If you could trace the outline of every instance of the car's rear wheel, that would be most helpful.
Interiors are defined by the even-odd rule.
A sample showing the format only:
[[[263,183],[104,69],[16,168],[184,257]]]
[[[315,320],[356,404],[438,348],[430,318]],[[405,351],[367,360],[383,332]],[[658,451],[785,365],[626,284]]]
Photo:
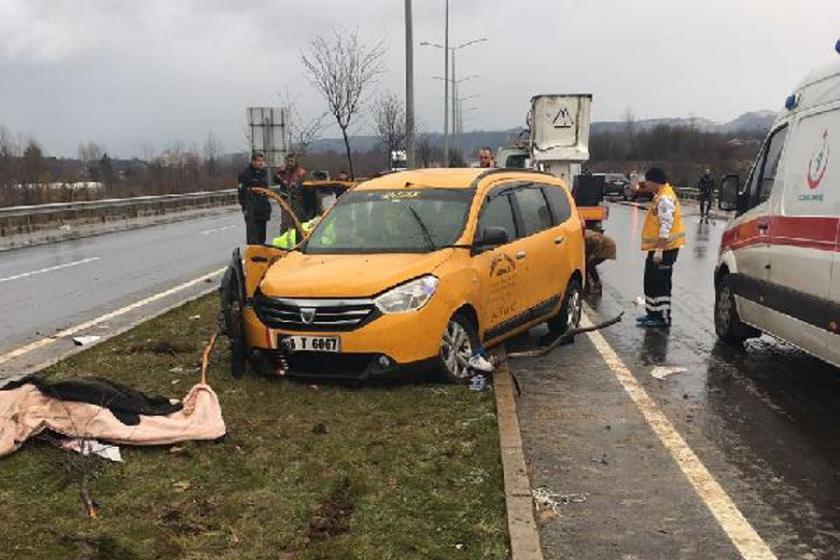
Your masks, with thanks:
[[[734,293],[730,276],[726,274],[717,282],[714,315],[715,330],[719,338],[730,344],[741,344],[747,339],[760,336],[761,332],[741,321],[735,304]]]
[[[552,333],[559,335],[565,334],[579,325],[582,313],[582,288],[579,279],[575,277],[570,280],[563,297],[563,301],[560,312],[546,323]]]
[[[455,383],[466,383],[470,380],[469,361],[478,345],[478,338],[475,327],[467,317],[460,313],[456,313],[449,321],[442,337],[439,356],[440,368],[448,381]]]

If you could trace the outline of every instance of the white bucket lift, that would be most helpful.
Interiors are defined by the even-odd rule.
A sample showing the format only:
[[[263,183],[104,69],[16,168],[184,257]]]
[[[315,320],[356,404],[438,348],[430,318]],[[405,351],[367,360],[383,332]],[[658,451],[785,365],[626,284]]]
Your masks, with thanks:
[[[592,94],[550,94],[533,96],[531,100],[531,108],[528,117],[528,126],[530,130],[530,149],[531,163],[535,167],[562,179],[571,185],[571,178],[580,173],[581,164],[589,159],[590,114],[592,99]]]

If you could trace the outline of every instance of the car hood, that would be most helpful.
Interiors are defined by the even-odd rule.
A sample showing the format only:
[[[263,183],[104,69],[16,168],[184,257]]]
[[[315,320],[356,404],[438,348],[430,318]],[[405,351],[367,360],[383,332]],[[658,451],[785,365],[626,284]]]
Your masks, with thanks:
[[[260,284],[260,289],[265,295],[281,297],[319,298],[324,297],[370,297],[411,279],[431,273],[451,257],[454,249],[445,249],[427,254],[325,255],[321,254],[305,255],[298,251],[293,251],[272,265]]]

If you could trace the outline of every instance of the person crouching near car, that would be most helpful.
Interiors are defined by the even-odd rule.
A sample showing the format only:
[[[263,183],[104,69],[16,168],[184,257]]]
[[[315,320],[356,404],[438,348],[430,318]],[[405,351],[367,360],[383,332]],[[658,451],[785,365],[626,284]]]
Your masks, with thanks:
[[[585,291],[586,295],[601,295],[603,291],[603,287],[597,267],[606,260],[615,260],[617,255],[617,250],[615,241],[600,230],[587,229],[584,231],[586,266],[586,280]]]
[[[671,326],[672,295],[672,276],[679,249],[685,245],[686,235],[682,217],[682,209],[676,194],[668,182],[666,174],[661,168],[654,167],[645,172],[645,189],[654,195],[648,210],[642,232],[641,249],[647,253],[645,265],[644,282],[645,301],[647,313],[637,319],[638,326],[645,328],[667,328]]]

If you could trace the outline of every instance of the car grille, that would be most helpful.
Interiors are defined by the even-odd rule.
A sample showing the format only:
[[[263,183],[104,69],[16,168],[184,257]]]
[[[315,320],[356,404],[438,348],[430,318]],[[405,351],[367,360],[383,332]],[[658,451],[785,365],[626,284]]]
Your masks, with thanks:
[[[373,319],[377,315],[375,306],[371,300],[362,299],[340,300],[317,300],[277,298],[257,293],[254,299],[255,311],[261,322],[272,328],[294,331],[350,331]]]

